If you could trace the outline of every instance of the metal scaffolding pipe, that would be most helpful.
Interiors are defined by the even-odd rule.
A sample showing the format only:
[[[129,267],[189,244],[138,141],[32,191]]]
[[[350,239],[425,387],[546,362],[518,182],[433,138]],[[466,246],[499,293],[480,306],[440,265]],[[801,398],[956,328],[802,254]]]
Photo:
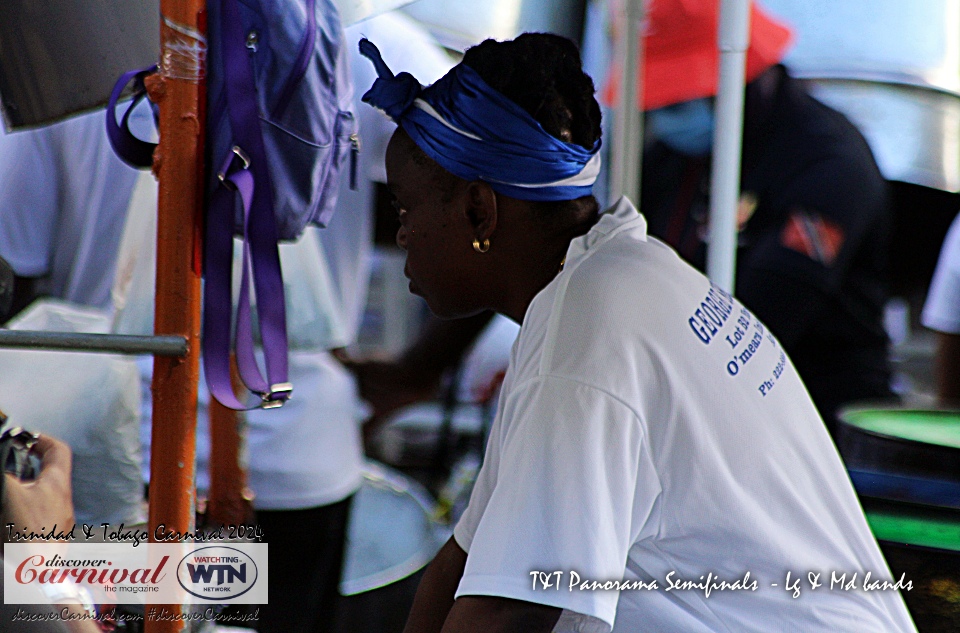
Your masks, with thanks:
[[[0,330],[0,348],[23,348],[45,350],[73,351],[91,353],[114,353],[134,355],[147,354],[176,357],[187,356],[187,340],[181,336],[141,336],[106,334],[11,330]]]

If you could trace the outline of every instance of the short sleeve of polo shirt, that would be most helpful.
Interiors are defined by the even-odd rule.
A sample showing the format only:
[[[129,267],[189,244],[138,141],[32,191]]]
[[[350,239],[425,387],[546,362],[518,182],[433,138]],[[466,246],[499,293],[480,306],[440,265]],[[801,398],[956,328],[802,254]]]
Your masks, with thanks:
[[[622,580],[628,553],[661,490],[646,447],[643,428],[637,414],[620,400],[599,389],[577,381],[548,375],[532,378],[506,395],[500,417],[489,441],[486,458],[466,512],[455,529],[455,539],[469,555],[457,595],[498,596],[549,605],[599,619],[612,628],[618,601],[617,591],[580,591],[569,587],[570,580]],[[533,583],[532,571],[549,573],[560,571],[560,586],[547,589]]]
[[[924,326],[937,331],[950,334],[960,334],[960,214],[952,223],[943,244],[937,267],[931,283],[921,320]]]

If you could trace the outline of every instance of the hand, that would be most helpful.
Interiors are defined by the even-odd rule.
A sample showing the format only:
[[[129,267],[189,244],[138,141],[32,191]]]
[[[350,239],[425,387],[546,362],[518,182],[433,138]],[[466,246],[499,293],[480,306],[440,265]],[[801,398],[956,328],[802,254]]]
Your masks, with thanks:
[[[50,531],[56,523],[58,529],[69,530],[74,523],[74,514],[71,487],[71,469],[72,461],[69,447],[61,441],[46,435],[41,435],[34,447],[41,462],[41,471],[34,481],[24,482],[5,472],[2,505],[2,526],[12,523],[18,531],[26,530],[39,533],[45,528]],[[4,527],[3,534],[6,541],[7,531]]]
[[[391,362],[367,360],[357,361],[338,356],[343,365],[356,376],[361,397],[370,403],[374,412],[364,425],[364,443],[366,447],[381,425],[392,413],[405,406],[435,398],[440,385],[440,375],[425,371],[417,371],[400,362]]]
[[[416,340],[403,354],[398,361],[387,362],[370,360],[358,361],[349,360],[343,350],[334,350],[334,356],[357,377],[361,396],[373,406],[374,413],[364,426],[364,441],[366,446],[378,428],[389,415],[401,407],[434,398],[439,390],[441,378],[446,370],[456,365],[493,317],[493,312],[485,312],[467,318],[450,320],[435,319],[428,322]]]

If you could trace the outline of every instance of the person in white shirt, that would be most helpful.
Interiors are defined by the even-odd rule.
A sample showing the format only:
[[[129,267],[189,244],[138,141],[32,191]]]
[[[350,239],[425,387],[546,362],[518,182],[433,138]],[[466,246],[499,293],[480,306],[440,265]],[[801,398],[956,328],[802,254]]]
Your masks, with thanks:
[[[599,169],[600,116],[591,79],[582,72],[578,52],[570,41],[549,34],[525,34],[510,42],[487,41],[467,51],[461,64],[427,89],[406,73],[394,74],[369,41],[360,45],[381,76],[362,99],[386,112],[400,124],[387,149],[387,177],[401,223],[396,242],[406,250],[409,285],[439,317],[455,318],[493,309],[523,325],[512,352],[483,466],[466,512],[423,577],[406,632],[525,631],[654,631],[661,632],[754,631],[915,631],[825,426],[780,344],[748,310],[647,233],[645,220],[625,198],[602,216],[590,191]]]
[[[9,314],[0,315],[0,324],[13,329],[106,333],[110,327],[111,292],[125,220],[139,172],[121,161],[112,151],[105,129],[105,111],[95,110],[37,129],[0,133],[0,256],[8,261],[15,272],[15,299]],[[109,355],[88,356],[70,352],[36,352],[28,350],[0,349],[0,402],[20,425],[35,431],[52,431],[69,443],[73,452],[73,490],[78,521],[136,522],[142,515],[142,484],[138,478],[139,458],[136,443],[139,401],[135,388],[137,371],[132,359]],[[147,106],[134,110],[130,120],[132,127],[146,138],[153,114]]]
[[[17,277],[14,313],[25,306],[36,296],[49,296],[96,308],[109,309],[118,249],[128,205],[138,172],[122,162],[113,152],[104,129],[104,112],[100,110],[74,117],[50,126],[0,135],[0,255],[10,263]],[[142,113],[138,110],[136,118],[139,123]]]
[[[937,332],[937,347],[935,365],[938,398],[942,405],[956,407],[960,406],[960,214],[954,220],[943,243],[937,267],[932,280],[921,318],[923,325]]]

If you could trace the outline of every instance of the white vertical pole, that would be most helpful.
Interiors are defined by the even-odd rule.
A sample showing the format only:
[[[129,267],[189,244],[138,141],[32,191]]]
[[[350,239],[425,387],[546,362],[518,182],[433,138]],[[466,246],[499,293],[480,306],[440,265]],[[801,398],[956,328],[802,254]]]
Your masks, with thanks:
[[[643,128],[642,112],[638,107],[638,95],[642,90],[639,71],[643,63],[640,31],[644,13],[644,0],[625,0],[624,30],[616,42],[615,59],[621,60],[621,68],[619,104],[615,112],[611,155],[612,161],[610,176],[610,200],[614,201],[623,195],[639,205],[641,155]]]
[[[737,211],[739,196],[746,54],[749,42],[750,0],[720,0],[718,42],[720,54],[718,91],[716,101],[716,122],[711,176],[709,242],[707,262],[707,273],[711,280],[726,291],[734,292],[737,239]]]

